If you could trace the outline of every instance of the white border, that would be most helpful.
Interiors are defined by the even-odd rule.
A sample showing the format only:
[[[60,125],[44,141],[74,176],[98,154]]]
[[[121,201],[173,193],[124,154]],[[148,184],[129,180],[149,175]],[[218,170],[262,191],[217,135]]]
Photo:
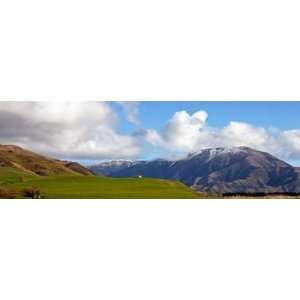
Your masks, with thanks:
[[[55,0],[51,1],[11,0],[0,3],[0,99],[25,101],[86,100],[300,100],[299,72],[300,68],[299,1],[291,0],[280,1],[262,0],[244,1],[228,0],[201,1],[141,0],[85,1]],[[299,216],[300,202],[296,200],[251,200],[227,201],[223,200],[171,201],[23,201],[0,201],[0,298],[7,300],[125,299],[136,300],[228,299],[233,300],[247,299],[298,300],[300,296],[299,286],[300,252],[299,237],[300,220]]]

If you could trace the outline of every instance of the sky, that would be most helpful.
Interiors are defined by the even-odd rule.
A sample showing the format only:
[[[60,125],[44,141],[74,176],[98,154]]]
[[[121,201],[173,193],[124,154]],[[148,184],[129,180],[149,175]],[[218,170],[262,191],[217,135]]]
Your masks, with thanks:
[[[159,157],[175,159],[200,150],[204,148],[221,147],[248,146],[259,150],[266,151],[294,165],[300,165],[300,102],[270,101],[264,102],[256,101],[252,102],[238,101],[229,102],[193,101],[158,101],[148,102],[144,101],[136,102],[127,101],[105,102],[34,102],[11,101],[0,103],[0,144],[16,144],[39,153],[63,159],[77,160],[85,164],[112,159],[154,159]]]

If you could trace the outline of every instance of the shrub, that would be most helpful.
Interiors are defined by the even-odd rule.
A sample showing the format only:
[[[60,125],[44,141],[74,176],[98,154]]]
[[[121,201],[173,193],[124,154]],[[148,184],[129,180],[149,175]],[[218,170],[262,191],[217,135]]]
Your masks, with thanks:
[[[35,199],[39,199],[41,196],[41,194],[39,188],[35,187],[28,187],[23,190],[23,194],[26,198],[27,197]]]
[[[8,190],[8,189],[4,187],[0,187],[0,198],[3,199],[12,199],[16,198],[16,193],[12,192],[14,191]]]

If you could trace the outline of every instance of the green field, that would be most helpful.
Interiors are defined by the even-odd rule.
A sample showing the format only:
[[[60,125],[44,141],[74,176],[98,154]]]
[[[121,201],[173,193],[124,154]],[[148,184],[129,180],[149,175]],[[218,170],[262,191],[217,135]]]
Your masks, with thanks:
[[[70,198],[109,199],[117,198],[128,199],[147,199],[190,198],[202,198],[200,194],[195,192],[183,184],[177,181],[147,178],[116,178],[89,176],[71,175],[48,176],[46,177],[30,175],[11,168],[0,168],[0,185],[5,187],[18,193],[18,197],[22,198],[22,192],[24,188],[31,187],[36,187],[40,189],[42,198],[57,198],[66,199]]]

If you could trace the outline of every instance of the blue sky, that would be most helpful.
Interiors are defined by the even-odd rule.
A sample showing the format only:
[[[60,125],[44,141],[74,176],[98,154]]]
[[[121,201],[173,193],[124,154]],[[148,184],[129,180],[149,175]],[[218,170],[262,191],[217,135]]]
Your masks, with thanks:
[[[206,110],[208,113],[208,122],[211,126],[220,127],[226,126],[231,121],[238,121],[250,123],[257,126],[268,127],[274,127],[282,129],[300,128],[300,102],[292,101],[241,101],[181,101],[141,101],[139,104],[139,117],[144,128],[159,128],[163,126],[167,120],[171,118],[174,113],[178,111],[185,110],[190,114],[200,110]],[[121,117],[121,129],[125,132],[129,132],[134,129],[133,125],[127,122],[120,106],[116,103],[111,102]]]
[[[120,118],[120,130],[124,133],[131,134],[139,128],[151,128],[159,131],[164,127],[166,123],[176,112],[184,110],[191,115],[195,112],[205,110],[208,115],[206,123],[210,126],[216,128],[224,128],[232,121],[248,123],[257,127],[262,127],[268,130],[275,128],[281,130],[300,129],[300,102],[274,101],[219,101],[215,102],[209,101],[158,101],[148,102],[142,101],[138,103],[139,115],[139,125],[132,124],[126,120],[126,116],[121,106],[117,103],[110,103],[117,112]],[[168,150],[146,144],[143,151],[139,157],[147,159],[166,155]],[[300,164],[299,159],[286,159],[292,163],[298,165]]]

